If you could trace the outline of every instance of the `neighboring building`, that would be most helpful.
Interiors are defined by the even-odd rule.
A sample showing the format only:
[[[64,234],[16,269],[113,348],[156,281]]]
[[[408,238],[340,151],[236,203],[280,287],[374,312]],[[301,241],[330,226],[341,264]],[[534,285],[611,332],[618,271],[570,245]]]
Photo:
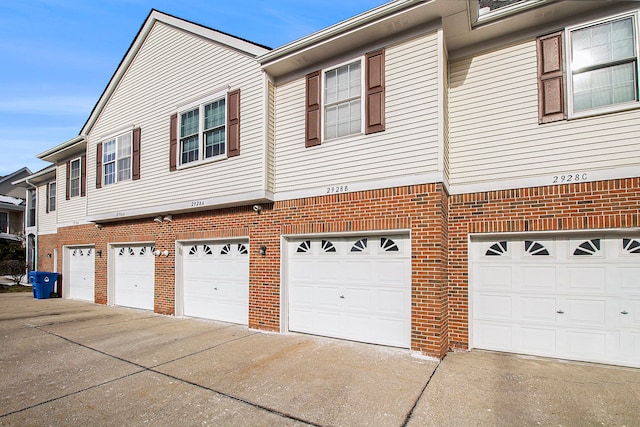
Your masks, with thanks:
[[[0,176],[0,240],[22,242],[22,234],[24,230],[25,203],[24,196],[24,190],[17,186],[13,185],[13,181],[29,176],[32,172],[25,167],[5,176]]]
[[[639,4],[631,2],[510,1],[505,7],[491,7],[494,2],[396,0],[274,50],[152,10],[79,135],[38,156],[56,165],[28,179],[38,187],[38,266],[61,271],[64,297],[243,324],[261,330],[301,332],[411,349],[440,358],[450,349],[478,348],[640,367],[640,104],[638,89]],[[41,203],[55,194],[55,211]]]

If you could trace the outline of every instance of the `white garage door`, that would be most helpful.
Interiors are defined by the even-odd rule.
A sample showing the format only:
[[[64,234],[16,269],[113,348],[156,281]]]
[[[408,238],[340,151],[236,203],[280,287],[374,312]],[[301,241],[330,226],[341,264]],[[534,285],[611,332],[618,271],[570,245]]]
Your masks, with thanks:
[[[640,239],[636,236],[596,236],[579,238],[501,239],[472,242],[472,302],[472,346],[477,348],[640,367]]]
[[[411,316],[411,253],[408,235],[340,238],[329,237],[293,239],[287,243],[289,306],[289,330],[378,344],[410,348]]]
[[[115,260],[114,265],[115,270],[114,275],[114,288],[115,305],[148,310],[154,310],[154,274],[155,258],[153,254],[154,248],[149,245],[129,245],[114,247]]]
[[[66,253],[68,257],[68,287],[69,291],[68,298],[94,302],[95,259],[93,247],[69,247]]]
[[[183,315],[248,325],[249,273],[249,245],[247,241],[239,242],[212,242],[188,244],[183,246],[183,293],[184,297],[183,310]]]

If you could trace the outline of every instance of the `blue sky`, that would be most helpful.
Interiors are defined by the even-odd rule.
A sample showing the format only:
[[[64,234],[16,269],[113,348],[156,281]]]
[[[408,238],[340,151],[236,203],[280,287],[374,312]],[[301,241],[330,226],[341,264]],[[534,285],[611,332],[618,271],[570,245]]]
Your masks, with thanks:
[[[385,3],[385,0],[208,0],[0,0],[0,177],[27,165],[34,172],[46,166],[36,155],[78,135],[88,116],[138,31],[152,8],[274,48]]]

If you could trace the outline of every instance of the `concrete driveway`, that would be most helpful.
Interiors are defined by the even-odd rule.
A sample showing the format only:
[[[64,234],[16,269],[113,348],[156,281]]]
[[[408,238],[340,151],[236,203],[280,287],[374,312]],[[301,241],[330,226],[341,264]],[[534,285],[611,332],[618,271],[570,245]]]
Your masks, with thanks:
[[[0,425],[335,425],[409,426],[484,425],[640,425],[640,370],[515,356],[489,352],[451,353],[441,363],[400,350],[296,334],[268,334],[229,324],[160,316],[145,312],[58,299],[34,300],[29,293],[0,295]]]

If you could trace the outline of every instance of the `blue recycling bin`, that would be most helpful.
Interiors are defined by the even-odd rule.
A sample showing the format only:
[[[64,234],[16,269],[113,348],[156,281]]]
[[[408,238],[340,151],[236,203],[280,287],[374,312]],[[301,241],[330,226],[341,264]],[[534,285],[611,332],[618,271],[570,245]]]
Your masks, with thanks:
[[[46,299],[50,297],[54,290],[54,284],[58,277],[58,273],[50,272],[33,271],[28,273],[29,280],[32,284],[34,298],[39,299]]]

